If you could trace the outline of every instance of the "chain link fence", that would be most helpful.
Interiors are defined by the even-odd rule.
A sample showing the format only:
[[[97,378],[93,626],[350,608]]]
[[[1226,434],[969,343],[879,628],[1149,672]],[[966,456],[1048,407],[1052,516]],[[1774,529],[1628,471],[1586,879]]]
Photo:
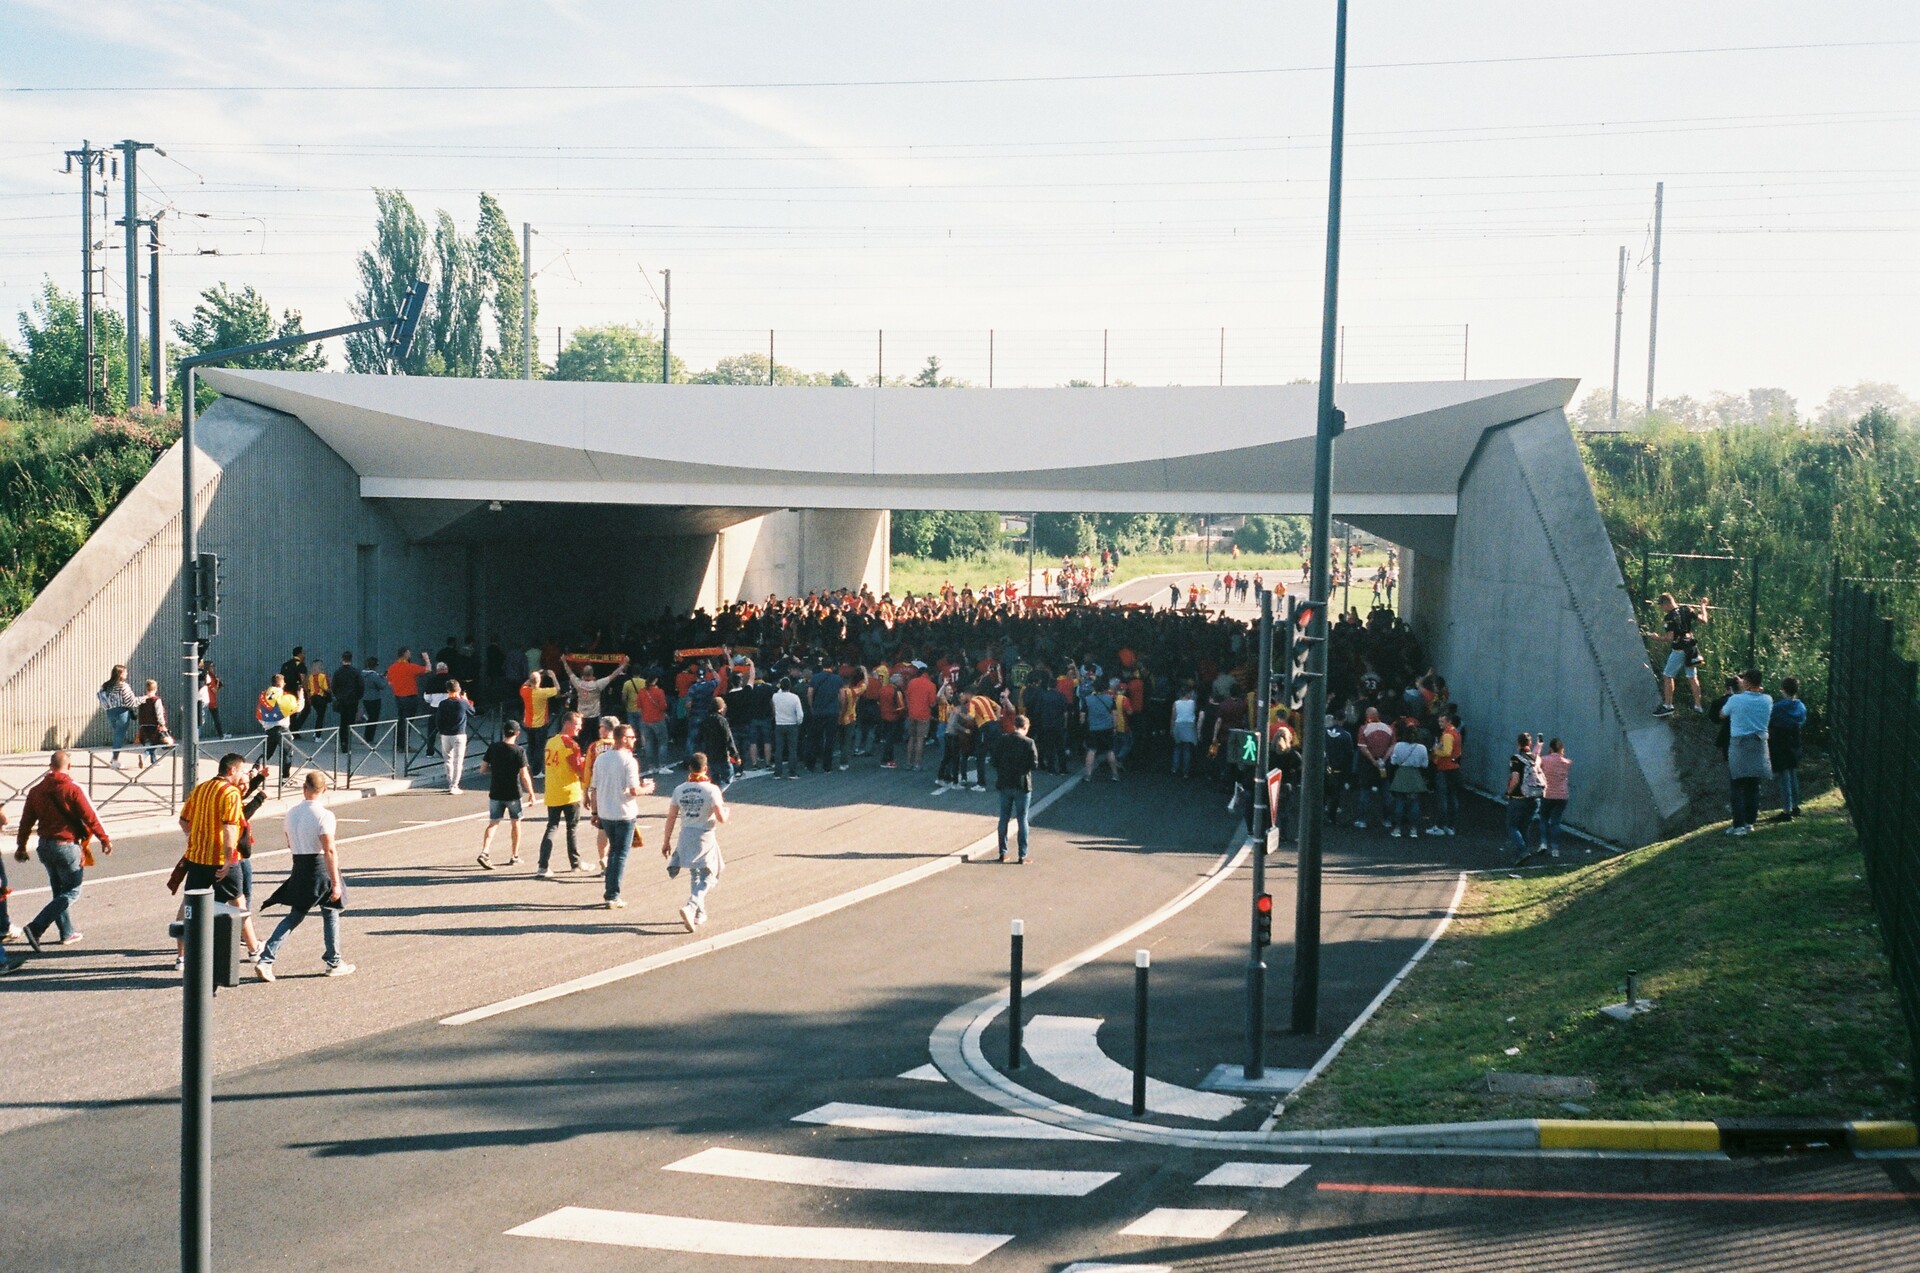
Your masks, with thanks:
[[[1862,849],[1865,872],[1914,1053],[1910,1071],[1920,1086],[1920,668],[1901,651],[1912,630],[1909,608],[1854,580],[1837,580],[1834,588],[1828,690],[1829,747]]]

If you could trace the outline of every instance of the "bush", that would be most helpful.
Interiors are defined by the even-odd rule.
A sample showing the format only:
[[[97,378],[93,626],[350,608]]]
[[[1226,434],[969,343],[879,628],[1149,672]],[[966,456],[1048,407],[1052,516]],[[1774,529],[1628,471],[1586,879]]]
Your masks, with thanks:
[[[897,510],[892,513],[891,551],[896,554],[945,560],[984,556],[1000,545],[999,513],[910,510]]]
[[[1311,531],[1308,519],[1296,516],[1251,515],[1246,518],[1243,526],[1233,534],[1233,543],[1243,552],[1268,552],[1289,553],[1299,551],[1306,546]]]

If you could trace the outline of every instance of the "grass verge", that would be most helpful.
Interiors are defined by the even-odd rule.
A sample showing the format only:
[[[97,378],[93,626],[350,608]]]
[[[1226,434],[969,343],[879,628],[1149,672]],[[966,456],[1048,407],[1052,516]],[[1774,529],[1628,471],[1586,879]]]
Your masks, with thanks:
[[[1914,1114],[1909,1049],[1862,875],[1859,846],[1837,793],[1811,802],[1801,821],[1730,840],[1718,826],[1582,868],[1474,877],[1453,927],[1320,1080],[1287,1108],[1282,1127],[1355,1126],[1565,1116],[1653,1120],[1731,1117],[1909,1118]],[[1569,1107],[1554,1099],[1489,1095],[1486,1076],[1496,1070],[1594,1079],[1597,1091]],[[1601,1006],[1621,1001],[1626,970],[1638,970],[1641,996],[1657,1000],[1658,1009],[1622,1024],[1599,1014]]]
[[[1025,553],[997,551],[978,558],[943,560],[895,554],[891,561],[891,593],[897,597],[936,591],[943,581],[949,581],[957,588],[972,586],[977,590],[1010,580],[1024,580],[1028,568]],[[1244,554],[1237,560],[1217,551],[1209,558],[1201,551],[1126,555],[1113,579],[1117,583],[1152,574],[1232,570],[1264,573],[1268,578],[1294,585],[1300,579],[1298,554]],[[1384,554],[1365,554],[1358,559],[1368,572],[1384,561]],[[1036,557],[1035,570],[1051,570],[1058,567],[1058,557]],[[1353,602],[1365,611],[1371,593],[1362,594],[1363,584],[1356,583]]]

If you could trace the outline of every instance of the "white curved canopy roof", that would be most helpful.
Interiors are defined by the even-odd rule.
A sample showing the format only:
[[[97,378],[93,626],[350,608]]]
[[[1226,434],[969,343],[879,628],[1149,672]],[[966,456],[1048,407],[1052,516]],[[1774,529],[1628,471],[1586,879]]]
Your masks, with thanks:
[[[1309,509],[1315,385],[1085,389],[961,389],[752,387],[395,377],[207,368],[200,373],[218,392],[294,415],[359,473],[363,496],[400,501],[500,501],[757,508],[940,508],[1037,511],[1303,513]],[[1484,431],[1567,405],[1577,381],[1541,379],[1340,385],[1337,398],[1348,419],[1335,467],[1335,512],[1344,515],[1450,517],[1462,475]]]

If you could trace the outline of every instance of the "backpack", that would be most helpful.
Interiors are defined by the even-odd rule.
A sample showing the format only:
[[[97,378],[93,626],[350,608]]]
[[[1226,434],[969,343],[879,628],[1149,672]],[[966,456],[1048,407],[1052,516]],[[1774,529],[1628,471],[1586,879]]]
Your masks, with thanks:
[[[1537,758],[1530,756],[1521,757],[1523,762],[1518,793],[1520,797],[1530,799],[1540,798],[1544,793],[1544,783]]]

